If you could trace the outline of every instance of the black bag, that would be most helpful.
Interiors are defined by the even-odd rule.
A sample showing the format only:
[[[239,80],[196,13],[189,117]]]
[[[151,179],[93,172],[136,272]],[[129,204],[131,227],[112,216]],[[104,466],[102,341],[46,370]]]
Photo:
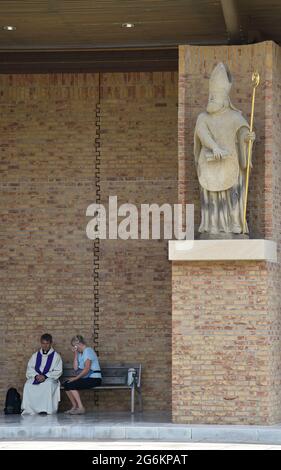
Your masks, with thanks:
[[[5,405],[4,412],[6,415],[11,414],[20,414],[21,412],[21,399],[20,395],[16,389],[14,388],[9,388],[8,392],[7,390]]]

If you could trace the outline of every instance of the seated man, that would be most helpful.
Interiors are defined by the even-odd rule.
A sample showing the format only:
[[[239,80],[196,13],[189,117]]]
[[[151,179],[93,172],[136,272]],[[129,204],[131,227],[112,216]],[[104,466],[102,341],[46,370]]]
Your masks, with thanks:
[[[62,361],[61,357],[52,347],[52,336],[49,334],[43,334],[41,337],[41,349],[32,355],[28,363],[26,373],[27,381],[24,385],[22,407],[23,411],[22,414],[28,414],[45,413],[49,414],[56,413],[58,408],[58,404],[60,400],[60,383],[58,379],[62,374]]]

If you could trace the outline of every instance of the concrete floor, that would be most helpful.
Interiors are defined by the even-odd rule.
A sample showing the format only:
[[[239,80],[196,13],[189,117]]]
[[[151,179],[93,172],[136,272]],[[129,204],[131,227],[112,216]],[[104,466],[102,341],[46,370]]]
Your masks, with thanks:
[[[209,442],[214,443],[240,443],[281,444],[281,425],[267,426],[208,425],[172,424],[170,414],[148,412],[132,415],[128,412],[101,412],[97,413],[90,413],[80,416],[73,416],[60,413],[56,415],[42,415],[28,416],[12,415],[8,416],[0,415],[0,439],[24,441],[29,440],[57,440],[66,441],[70,440],[81,441],[111,440],[118,441],[153,441],[185,443]]]
[[[184,443],[180,442],[130,441],[86,441],[55,441],[2,441],[0,444],[0,450],[89,450],[93,451],[122,450],[138,450],[142,451],[153,450],[234,450],[281,450],[281,445],[244,444],[214,443],[192,443],[188,442]]]

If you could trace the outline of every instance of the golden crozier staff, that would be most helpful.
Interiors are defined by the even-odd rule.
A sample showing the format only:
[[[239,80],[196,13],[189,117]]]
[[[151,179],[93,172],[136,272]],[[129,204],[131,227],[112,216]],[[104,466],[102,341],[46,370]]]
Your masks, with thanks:
[[[246,219],[247,203],[248,193],[249,181],[250,165],[252,154],[252,149],[253,141],[249,139],[248,146],[247,164],[246,179],[245,196],[244,207],[243,228],[243,233],[245,233],[246,229]],[[254,72],[252,75],[253,90],[252,97],[251,115],[250,126],[250,132],[254,131],[253,130],[254,109],[255,105],[255,97],[256,89],[258,86],[260,82],[260,77],[258,72]]]

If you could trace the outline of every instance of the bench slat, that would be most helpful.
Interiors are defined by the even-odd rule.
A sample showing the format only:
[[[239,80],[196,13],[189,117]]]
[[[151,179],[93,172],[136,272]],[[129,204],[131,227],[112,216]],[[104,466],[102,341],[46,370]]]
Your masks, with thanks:
[[[101,368],[103,378],[104,377],[114,377],[118,378],[118,377],[122,378],[127,377],[128,373],[128,369],[121,369],[105,368]]]
[[[111,377],[113,376],[106,377],[102,376],[102,385],[126,385],[127,383],[127,376],[121,377]]]

